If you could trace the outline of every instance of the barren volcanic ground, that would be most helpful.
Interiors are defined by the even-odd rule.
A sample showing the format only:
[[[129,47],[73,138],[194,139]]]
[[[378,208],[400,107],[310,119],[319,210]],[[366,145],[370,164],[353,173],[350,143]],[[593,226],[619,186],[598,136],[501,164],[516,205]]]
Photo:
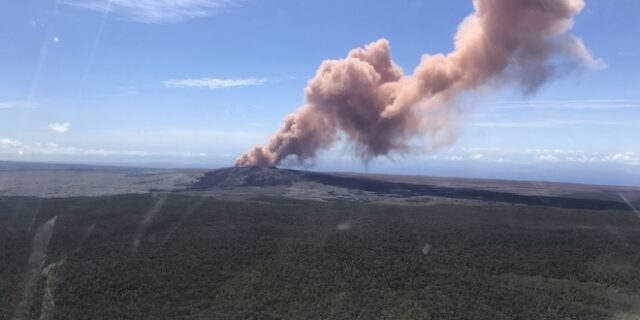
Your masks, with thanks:
[[[374,202],[402,204],[433,204],[438,203],[483,204],[487,202],[509,205],[543,205],[557,207],[594,209],[630,209],[629,204],[635,207],[640,200],[640,188],[527,181],[518,181],[387,175],[301,171],[273,168],[246,167],[242,168],[226,168],[214,170],[196,169],[152,169],[73,165],[0,162],[0,196],[72,197],[167,192],[193,194],[223,198],[244,199],[259,196],[279,196],[304,200]]]
[[[639,319],[640,313],[640,225],[638,188],[531,182],[329,173],[251,167],[210,170],[169,170],[63,165],[0,163],[0,319],[529,319]]]

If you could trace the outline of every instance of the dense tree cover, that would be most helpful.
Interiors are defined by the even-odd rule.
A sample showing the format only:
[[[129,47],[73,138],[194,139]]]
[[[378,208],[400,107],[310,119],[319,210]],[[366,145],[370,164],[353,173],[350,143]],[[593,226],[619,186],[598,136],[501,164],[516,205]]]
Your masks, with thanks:
[[[630,212],[578,210],[529,206],[458,206],[450,205],[410,206],[300,201],[276,198],[262,198],[249,201],[223,201],[209,198],[159,194],[67,199],[0,198],[0,319],[11,318],[23,297],[22,292],[35,229],[54,215],[58,217],[48,250],[47,264],[63,262],[55,270],[53,315],[54,319],[604,319],[635,312],[640,300],[640,220]],[[42,274],[27,314],[38,318],[47,282]],[[137,238],[141,239],[139,247],[133,245]]]

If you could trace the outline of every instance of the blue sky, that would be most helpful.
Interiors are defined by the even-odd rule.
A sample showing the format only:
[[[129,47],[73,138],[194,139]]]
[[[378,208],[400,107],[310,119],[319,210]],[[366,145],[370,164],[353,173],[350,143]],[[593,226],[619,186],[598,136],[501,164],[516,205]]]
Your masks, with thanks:
[[[406,71],[411,71],[424,53],[450,52],[457,25],[473,10],[471,1],[382,1],[205,0],[147,1],[127,0],[0,0],[0,159],[7,160],[143,164],[216,167],[232,165],[235,158],[255,144],[262,143],[281,125],[283,117],[302,104],[304,87],[324,58],[341,58],[352,49],[383,37],[389,40],[395,61]],[[454,145],[434,152],[377,159],[365,167],[350,157],[349,146],[344,144],[322,154],[314,167],[323,170],[346,170],[610,183],[640,184],[640,42],[634,34],[640,29],[638,0],[587,0],[587,7],[577,18],[573,33],[582,38],[594,56],[605,61],[607,68],[552,81],[534,95],[524,96],[512,87],[466,104],[459,138]]]

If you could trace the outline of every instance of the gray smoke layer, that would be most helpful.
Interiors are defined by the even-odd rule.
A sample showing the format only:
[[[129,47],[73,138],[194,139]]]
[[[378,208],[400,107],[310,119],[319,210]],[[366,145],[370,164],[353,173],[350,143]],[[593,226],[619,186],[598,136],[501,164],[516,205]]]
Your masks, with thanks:
[[[314,78],[309,81],[305,91],[305,104],[286,118],[283,126],[272,136],[267,144],[257,146],[236,160],[236,166],[274,166],[290,156],[301,164],[317,155],[318,151],[330,147],[343,136],[353,143],[358,157],[366,161],[377,156],[410,152],[412,139],[430,138],[432,145],[446,145],[455,142],[455,119],[449,111],[461,94],[492,90],[504,85],[517,84],[527,93],[533,93],[549,79],[580,69],[597,67],[601,62],[593,58],[580,39],[570,34],[574,18],[585,6],[584,0],[474,0],[475,11],[461,23],[455,36],[455,50],[448,54],[424,55],[412,75],[407,75],[392,61],[388,40],[381,39],[364,47],[352,50],[345,59],[323,61]]]

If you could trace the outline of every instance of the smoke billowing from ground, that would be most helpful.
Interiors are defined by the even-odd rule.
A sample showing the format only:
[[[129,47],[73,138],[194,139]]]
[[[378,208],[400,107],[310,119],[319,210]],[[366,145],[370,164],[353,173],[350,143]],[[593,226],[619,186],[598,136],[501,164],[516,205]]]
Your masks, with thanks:
[[[449,112],[459,95],[514,84],[519,85],[527,93],[534,92],[549,79],[580,69],[595,67],[601,63],[592,57],[580,39],[570,34],[574,16],[584,8],[584,0],[474,0],[475,11],[461,23],[455,36],[455,50],[448,54],[424,55],[412,75],[407,75],[393,62],[387,40],[381,39],[364,47],[352,50],[345,59],[323,61],[315,77],[309,81],[305,91],[306,103],[295,112],[286,117],[284,124],[266,145],[255,147],[236,161],[236,166],[273,166],[291,156],[300,163],[314,158],[319,150],[331,147],[342,135],[353,142],[358,157],[364,160],[394,152],[405,153],[412,149],[411,140],[427,137],[431,146],[449,144],[455,140],[456,119]]]

